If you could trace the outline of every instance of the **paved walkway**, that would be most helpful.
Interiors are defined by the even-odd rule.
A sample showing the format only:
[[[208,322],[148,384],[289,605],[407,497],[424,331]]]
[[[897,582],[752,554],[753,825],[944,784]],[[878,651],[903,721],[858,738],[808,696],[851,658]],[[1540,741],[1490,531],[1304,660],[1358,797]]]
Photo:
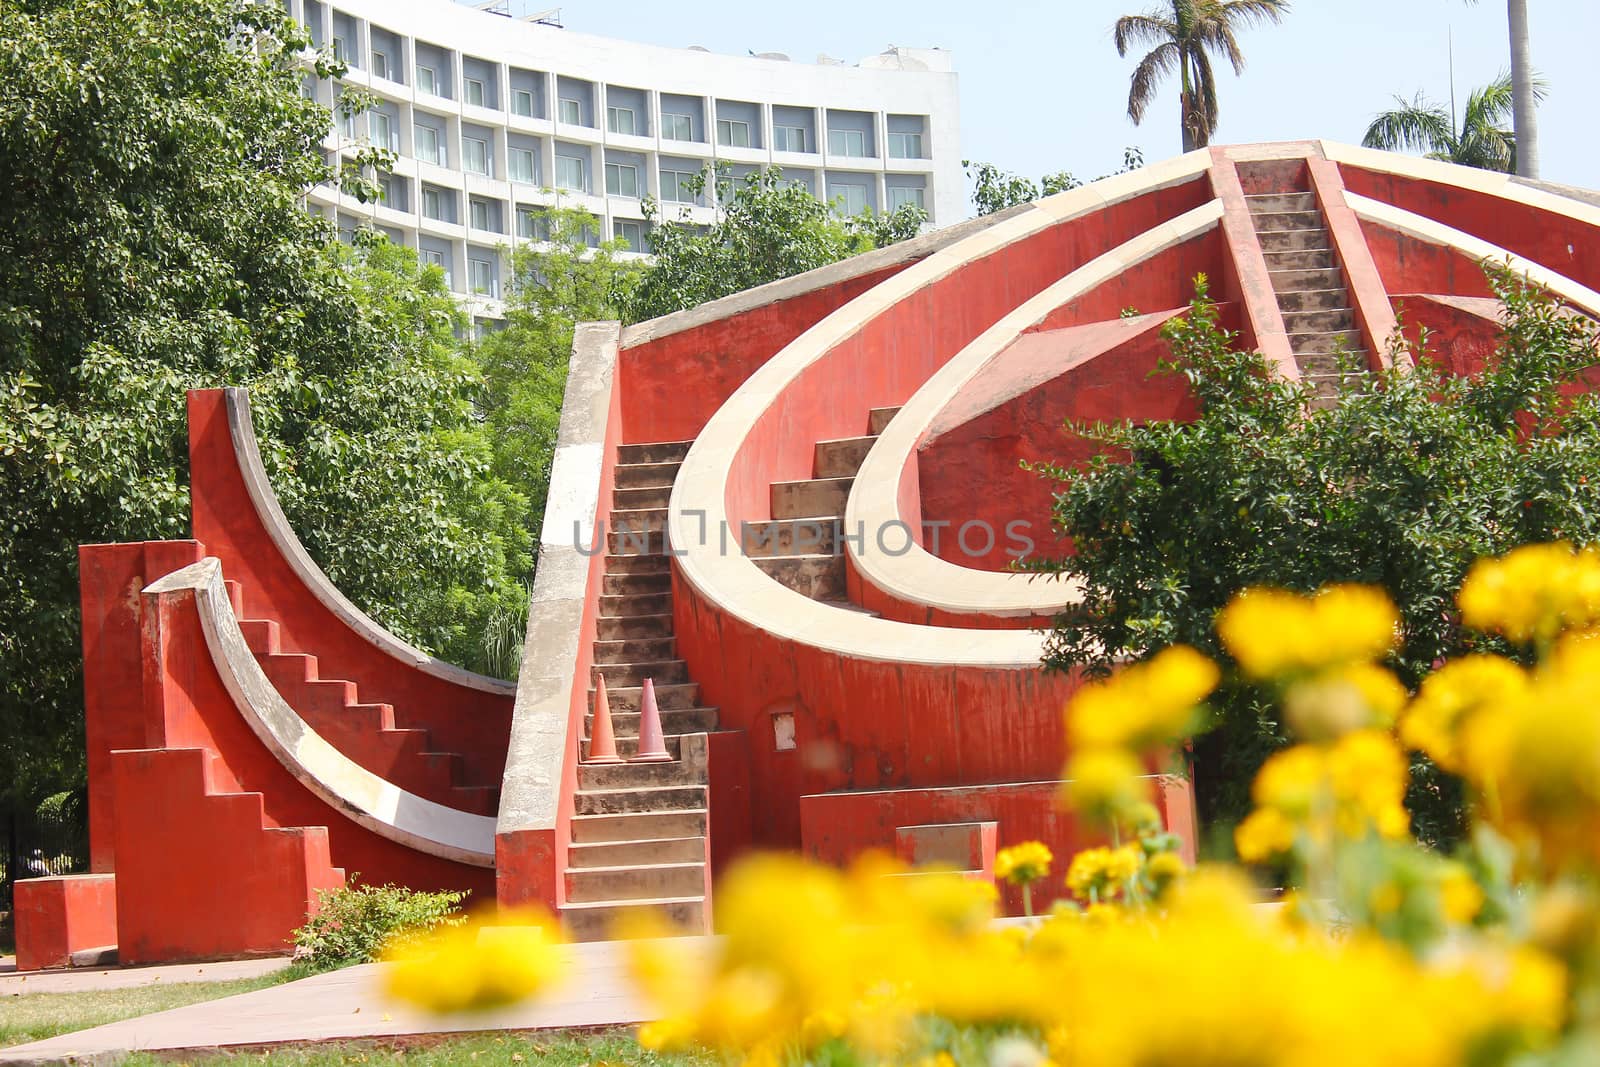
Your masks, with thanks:
[[[533,1002],[495,1012],[442,1017],[423,1014],[387,1001],[378,989],[382,964],[351,968],[229,998],[192,1005],[28,1044],[0,1049],[0,1064],[59,1060],[68,1057],[92,1057],[133,1050],[171,1050],[504,1029],[520,1030],[636,1024],[648,1018],[646,1006],[634,995],[626,975],[626,944],[606,942],[570,945],[566,980]]]
[[[0,997],[38,993],[62,993],[122,989],[155,984],[172,984],[240,979],[269,974],[288,966],[289,960],[285,957],[263,959],[125,968],[89,968],[17,973],[13,957],[9,968],[0,959]]]

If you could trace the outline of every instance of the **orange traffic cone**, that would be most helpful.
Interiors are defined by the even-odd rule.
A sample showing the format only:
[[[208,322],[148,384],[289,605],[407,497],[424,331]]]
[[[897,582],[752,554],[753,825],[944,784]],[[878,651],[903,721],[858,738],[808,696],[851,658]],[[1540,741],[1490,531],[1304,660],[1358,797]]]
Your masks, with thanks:
[[[629,762],[669,762],[672,758],[665,747],[660,715],[652,679],[646,678],[643,682],[640,708],[641,712],[637,755]]]
[[[594,764],[619,764],[624,762],[617,754],[613,726],[604,676],[600,675],[597,680],[592,722],[589,755],[586,762]]]

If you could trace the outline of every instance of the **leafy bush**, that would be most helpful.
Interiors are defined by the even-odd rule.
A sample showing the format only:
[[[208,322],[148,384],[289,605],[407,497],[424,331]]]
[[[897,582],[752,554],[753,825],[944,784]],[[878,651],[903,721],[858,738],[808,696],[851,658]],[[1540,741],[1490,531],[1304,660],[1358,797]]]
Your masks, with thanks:
[[[351,885],[319,893],[318,911],[294,932],[295,956],[313,970],[325,970],[375,961],[391,941],[466,922],[458,907],[468,894],[464,892],[423,892],[396,886]]]

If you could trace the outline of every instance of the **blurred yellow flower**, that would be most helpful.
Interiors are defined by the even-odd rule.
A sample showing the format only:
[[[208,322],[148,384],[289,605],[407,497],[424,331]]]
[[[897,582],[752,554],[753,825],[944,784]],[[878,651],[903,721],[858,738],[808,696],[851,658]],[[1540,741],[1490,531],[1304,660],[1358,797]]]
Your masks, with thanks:
[[[1142,765],[1134,756],[1121,749],[1107,748],[1081,751],[1071,756],[1065,769],[1064,799],[1071,808],[1093,818],[1111,821],[1139,811],[1150,802],[1152,791]]]
[[[1267,862],[1287,852],[1295,845],[1296,826],[1275,807],[1257,808],[1236,826],[1234,832],[1235,847],[1241,861],[1254,864]]]
[[[1028,841],[1001,850],[995,855],[994,876],[1015,885],[1025,885],[1048,876],[1053,857],[1049,848],[1039,841]]]
[[[1327,667],[1380,660],[1396,647],[1400,633],[1399,614],[1383,590],[1361,585],[1329,585],[1310,597],[1270,588],[1252,588],[1237,595],[1218,617],[1217,631],[1225,646],[1248,676],[1265,679],[1307,672]]]
[[[1167,648],[1148,661],[1123,668],[1109,679],[1084,685],[1071,697],[1066,710],[1069,739],[1074,748],[1120,747],[1139,750],[1172,742],[1191,733],[1197,724],[1197,708],[1218,683],[1221,673],[1211,660],[1186,645]]]
[[[1447,663],[1424,679],[1400,724],[1400,736],[1407,745],[1425,753],[1441,768],[1458,774],[1464,771],[1462,732],[1474,716],[1485,709],[1498,708],[1519,697],[1527,688],[1529,678],[1520,666],[1499,656],[1474,654]]]
[[[1080,851],[1071,861],[1066,878],[1067,888],[1080,899],[1099,902],[1122,894],[1132,880],[1140,873],[1144,860],[1142,850],[1134,843],[1115,848],[1099,847]]]
[[[1457,596],[1464,624],[1475,629],[1499,633],[1516,642],[1550,641],[1563,631],[1591,626],[1600,621],[1600,555],[1592,547],[1576,551],[1564,542],[1522,546],[1497,559],[1482,559],[1471,568]]]
[[[492,925],[475,922],[439,929],[425,936],[404,941],[386,955],[385,985],[388,995],[438,1013],[490,1009],[514,1003],[544,990],[559,976],[564,965],[563,938],[559,926],[547,913],[531,909],[503,912]]]

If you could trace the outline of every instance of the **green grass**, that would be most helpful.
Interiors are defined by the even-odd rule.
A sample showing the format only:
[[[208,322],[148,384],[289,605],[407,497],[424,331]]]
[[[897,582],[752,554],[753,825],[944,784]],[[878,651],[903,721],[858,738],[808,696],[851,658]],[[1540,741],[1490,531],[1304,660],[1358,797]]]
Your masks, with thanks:
[[[305,971],[292,967],[267,975],[223,981],[159,984],[123,989],[13,995],[0,995],[0,1048],[35,1041],[65,1033],[276,985],[305,975]]]
[[[709,1054],[663,1055],[641,1049],[629,1030],[617,1029],[595,1033],[561,1032],[443,1035],[380,1040],[338,1041],[285,1047],[264,1051],[152,1054],[139,1052],[124,1061],[123,1067],[229,1067],[346,1067],[350,1065],[403,1064],[409,1067],[487,1067],[508,1063],[531,1067],[583,1067],[607,1065],[618,1067],[715,1067],[722,1062]]]

